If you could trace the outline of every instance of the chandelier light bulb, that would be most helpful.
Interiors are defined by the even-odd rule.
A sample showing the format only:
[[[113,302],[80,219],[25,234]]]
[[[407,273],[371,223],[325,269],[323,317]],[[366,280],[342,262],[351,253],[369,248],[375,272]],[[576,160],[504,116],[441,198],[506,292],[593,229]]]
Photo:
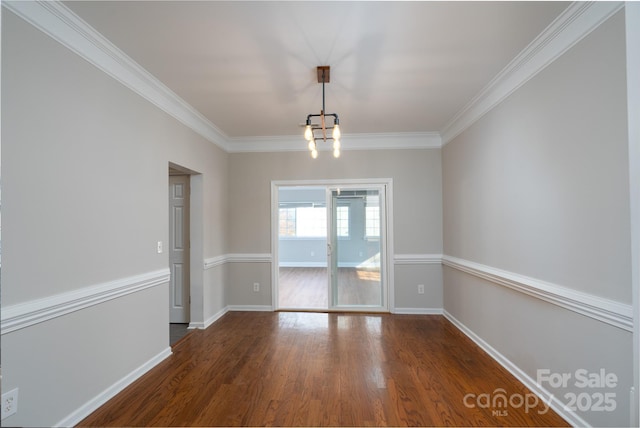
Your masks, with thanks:
[[[333,128],[332,137],[335,140],[339,140],[341,136],[341,132],[338,124],[335,124]]]
[[[313,133],[312,129],[310,125],[306,125],[304,134],[304,138],[308,141],[312,141],[313,139]]]
[[[326,113],[325,104],[325,84],[330,82],[330,66],[317,66],[317,82],[322,84],[322,108],[319,114],[308,114],[304,123],[305,129],[303,133],[305,139],[312,158],[315,159],[319,156],[315,132],[317,130],[322,132],[318,134],[321,141],[326,144],[328,140],[333,140],[333,156],[336,158],[340,157],[341,145],[340,139],[341,137],[341,130],[339,124],[339,118],[337,113]],[[312,118],[319,118],[315,125]]]

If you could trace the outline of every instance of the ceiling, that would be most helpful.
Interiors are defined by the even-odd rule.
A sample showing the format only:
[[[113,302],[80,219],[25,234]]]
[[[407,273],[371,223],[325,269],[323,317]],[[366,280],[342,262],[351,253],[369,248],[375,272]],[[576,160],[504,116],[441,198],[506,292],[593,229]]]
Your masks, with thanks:
[[[339,115],[343,134],[440,132],[488,83],[570,4],[565,2],[433,2],[193,1],[71,1],[64,4],[213,123],[230,141],[243,138],[302,135],[301,125],[309,113],[318,114],[322,106],[322,85],[317,83],[316,66],[331,65],[331,81],[326,86],[326,110]]]

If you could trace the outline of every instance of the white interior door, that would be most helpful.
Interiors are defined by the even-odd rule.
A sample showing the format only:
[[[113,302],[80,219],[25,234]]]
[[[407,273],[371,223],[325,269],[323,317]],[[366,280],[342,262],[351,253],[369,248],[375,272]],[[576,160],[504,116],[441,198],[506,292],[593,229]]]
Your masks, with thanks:
[[[170,323],[188,323],[190,319],[189,247],[189,192],[190,188],[189,181],[189,176],[185,175],[169,176],[169,256],[171,276],[170,283]]]

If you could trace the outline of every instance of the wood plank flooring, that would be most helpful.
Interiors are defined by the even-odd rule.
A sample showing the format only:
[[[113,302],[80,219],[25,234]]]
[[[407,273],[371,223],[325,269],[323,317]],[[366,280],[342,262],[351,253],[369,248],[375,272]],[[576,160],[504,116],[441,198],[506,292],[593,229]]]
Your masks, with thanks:
[[[328,268],[290,267],[279,267],[279,288],[278,292],[279,308],[286,309],[290,308],[301,309],[328,309]],[[338,304],[346,305],[379,306],[381,301],[380,270],[373,268],[348,268],[340,267],[337,272],[339,280]]]
[[[278,300],[279,308],[318,309],[328,309],[328,268],[279,267],[278,295]]]
[[[525,412],[525,407],[486,408],[478,405],[475,397],[502,389],[508,398],[516,394],[524,396],[530,392],[442,316],[341,314],[337,313],[229,312],[207,329],[192,332],[173,348],[174,354],[131,385],[83,421],[80,426],[448,426],[567,426],[566,422],[542,404]]]

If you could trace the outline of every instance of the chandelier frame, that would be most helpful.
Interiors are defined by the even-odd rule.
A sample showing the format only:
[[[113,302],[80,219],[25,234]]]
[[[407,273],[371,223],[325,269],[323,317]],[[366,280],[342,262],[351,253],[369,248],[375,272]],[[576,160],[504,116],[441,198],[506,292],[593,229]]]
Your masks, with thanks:
[[[340,131],[338,114],[334,113],[326,113],[325,100],[325,83],[330,83],[330,66],[317,66],[317,75],[318,83],[322,83],[322,108],[319,114],[311,114],[307,115],[304,135],[306,139],[313,158],[317,158],[317,149],[316,140],[321,140],[325,142],[328,140],[333,140],[334,157],[339,157],[341,145],[340,140],[341,133]],[[327,126],[327,117],[333,117],[333,126]],[[320,118],[320,124],[313,124],[311,119],[315,117]],[[321,136],[316,137],[316,131],[321,131]],[[330,136],[326,131],[332,131]]]

